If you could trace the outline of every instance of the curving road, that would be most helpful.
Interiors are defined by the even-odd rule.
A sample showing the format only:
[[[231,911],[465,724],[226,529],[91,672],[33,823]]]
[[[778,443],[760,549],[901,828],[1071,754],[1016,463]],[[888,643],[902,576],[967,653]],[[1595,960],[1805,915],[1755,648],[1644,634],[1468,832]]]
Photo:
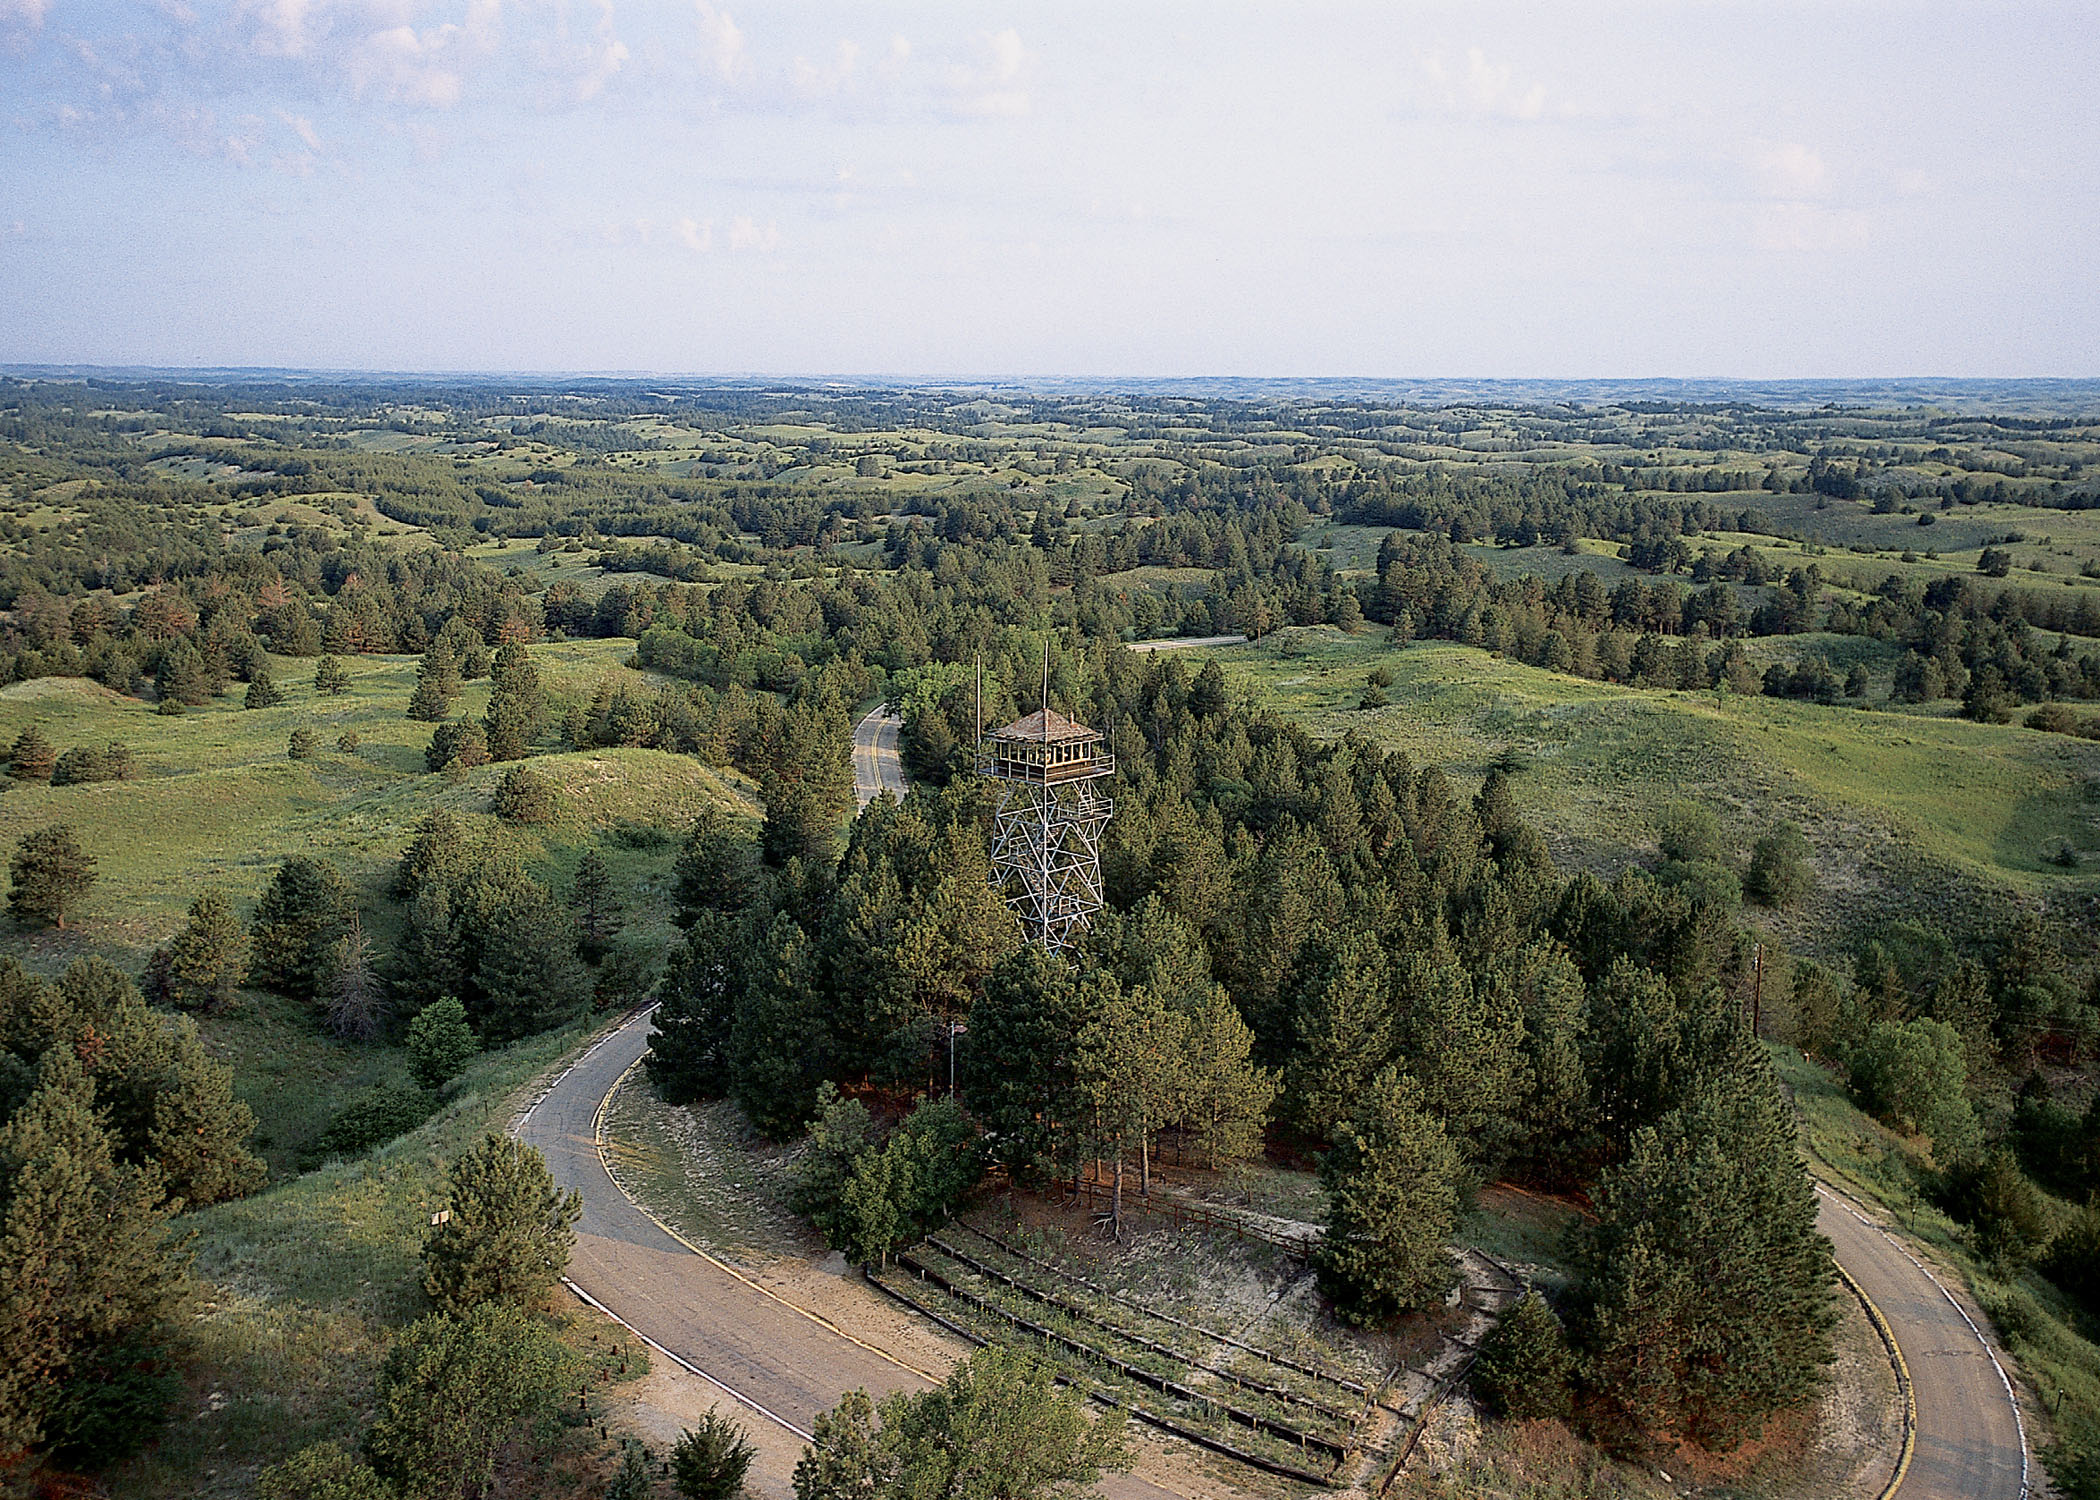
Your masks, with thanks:
[[[1889,1325],[1908,1372],[1916,1406],[1916,1439],[1909,1465],[1891,1500],[2020,1500],[2028,1493],[2024,1436],[2009,1382],[1984,1336],[1930,1272],[1889,1232],[1870,1221],[1834,1192],[1820,1186],[1819,1228],[1832,1242],[1838,1263],[1861,1287]]]
[[[578,1191],[584,1203],[567,1276],[573,1288],[683,1366],[795,1440],[806,1440],[815,1418],[854,1386],[878,1396],[895,1389],[925,1390],[935,1382],[926,1373],[821,1320],[683,1244],[633,1203],[613,1182],[599,1153],[598,1124],[602,1102],[648,1046],[652,1015],[645,1011],[626,1020],[562,1073],[513,1128],[515,1136],[542,1151],[557,1185]],[[1099,1489],[1114,1500],[1175,1500],[1183,1493],[1132,1474],[1109,1476]]]
[[[858,722],[853,735],[853,762],[857,808],[864,808],[882,791],[887,790],[901,801],[908,789],[902,768],[899,740],[902,719],[879,706]]]

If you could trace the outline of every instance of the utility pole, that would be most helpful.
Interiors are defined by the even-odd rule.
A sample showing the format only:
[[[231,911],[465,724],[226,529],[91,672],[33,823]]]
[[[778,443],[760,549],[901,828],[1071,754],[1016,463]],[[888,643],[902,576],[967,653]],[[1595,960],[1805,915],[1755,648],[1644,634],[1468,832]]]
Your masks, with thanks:
[[[949,1094],[951,1098],[956,1096],[956,1039],[959,1034],[966,1034],[968,1029],[965,1022],[951,1020],[948,1025],[949,1063]]]
[[[1763,946],[1761,942],[1753,945],[1753,993],[1752,1022],[1753,1038],[1761,1038],[1761,1000],[1762,978],[1764,965],[1762,954]]]

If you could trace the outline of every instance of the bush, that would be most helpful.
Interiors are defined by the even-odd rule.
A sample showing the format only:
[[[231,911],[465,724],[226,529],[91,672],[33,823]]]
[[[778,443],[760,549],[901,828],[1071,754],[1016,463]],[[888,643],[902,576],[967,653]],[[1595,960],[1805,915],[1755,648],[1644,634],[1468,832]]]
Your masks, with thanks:
[[[326,1130],[302,1151],[302,1161],[311,1167],[332,1156],[353,1157],[398,1137],[424,1123],[434,1113],[437,1102],[433,1094],[418,1086],[393,1084],[378,1087],[358,1097],[335,1114]]]
[[[113,741],[101,749],[89,746],[73,747],[58,757],[49,775],[53,786],[131,779],[134,773],[134,764],[131,752],[122,742]]]
[[[83,898],[96,881],[95,860],[82,850],[70,825],[56,824],[30,831],[19,840],[10,865],[12,884],[8,906],[13,917],[27,925],[64,927],[64,913]]]
[[[53,775],[57,757],[54,749],[35,724],[31,724],[24,729],[15,741],[10,752],[9,776],[19,780],[50,780]]]
[[[337,752],[346,755],[353,755],[360,749],[361,741],[358,731],[345,729],[337,738]]]
[[[288,743],[288,754],[291,759],[298,760],[310,759],[317,753],[318,745],[317,737],[311,728],[302,727],[291,731]]]
[[[301,1449],[288,1460],[263,1470],[256,1481],[259,1500],[396,1500],[396,1492],[365,1461],[343,1451],[338,1444],[330,1440]]]
[[[527,766],[518,765],[506,772],[492,798],[491,810],[506,821],[526,825],[542,825],[552,822],[560,811],[559,791],[550,779]]]
[[[674,1486],[685,1500],[732,1500],[740,1492],[756,1451],[738,1424],[712,1409],[701,1418],[699,1425],[682,1433],[671,1453],[670,1462]]]
[[[1689,864],[1697,862],[1720,862],[1725,856],[1723,834],[1719,819],[1711,810],[1693,803],[1680,801],[1672,803],[1663,809],[1657,820],[1657,837],[1660,850],[1666,860]]]
[[[463,1004],[456,997],[446,996],[430,1004],[414,1017],[408,1028],[407,1042],[416,1079],[427,1089],[436,1090],[455,1076],[480,1049],[480,1043],[469,1026]]]
[[[493,1132],[452,1162],[449,1219],[433,1228],[423,1248],[425,1291],[437,1305],[460,1314],[490,1302],[528,1303],[548,1289],[564,1271],[574,1239],[573,1225],[581,1212],[580,1194],[559,1192],[538,1150]]]
[[[1810,846],[1798,828],[1791,824],[1785,824],[1758,840],[1754,847],[1744,884],[1745,891],[1760,904],[1775,908],[1795,905],[1806,897],[1812,887],[1812,878],[1807,862]]]
[[[2076,715],[2062,703],[2045,703],[2032,710],[2024,720],[2025,727],[2041,731],[2065,734],[2077,734],[2081,728]]]
[[[441,724],[435,732],[425,755],[427,770],[438,773],[454,765],[468,769],[488,763],[489,755],[485,733],[481,725],[471,722]]]
[[[1965,1155],[1978,1141],[1978,1125],[1966,1095],[1965,1051],[1959,1033],[1942,1021],[1922,1018],[1902,1023],[1876,1022],[1854,1055],[1851,1080],[1865,1107],[1899,1130],[1923,1133],[1931,1138],[1935,1157],[1944,1164]]]
[[[1535,1290],[1530,1291],[1505,1314],[1501,1322],[1482,1344],[1472,1377],[1474,1387],[1492,1411],[1507,1418],[1564,1418],[1570,1414],[1575,1362],[1559,1317]]]

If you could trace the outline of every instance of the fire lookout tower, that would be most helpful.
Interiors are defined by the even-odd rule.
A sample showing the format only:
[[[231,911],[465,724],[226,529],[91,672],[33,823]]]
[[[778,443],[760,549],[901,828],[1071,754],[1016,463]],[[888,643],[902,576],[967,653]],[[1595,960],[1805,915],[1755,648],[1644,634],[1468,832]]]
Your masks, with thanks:
[[[1114,772],[1114,756],[1105,750],[1102,735],[1051,710],[1046,707],[981,738],[975,770],[999,787],[991,849],[992,875],[1031,941],[1052,952],[1073,946],[1103,904],[1099,854],[1101,833],[1112,813],[1112,802],[1094,792],[1094,782]]]

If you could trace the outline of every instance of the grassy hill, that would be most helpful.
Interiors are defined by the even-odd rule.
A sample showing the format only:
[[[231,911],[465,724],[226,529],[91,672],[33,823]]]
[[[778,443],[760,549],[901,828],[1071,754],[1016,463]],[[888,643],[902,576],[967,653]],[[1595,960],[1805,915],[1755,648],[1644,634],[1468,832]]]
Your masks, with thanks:
[[[2100,892],[2100,743],[1910,709],[1828,706],[1759,696],[1632,689],[1539,670],[1476,648],[1441,643],[1391,644],[1383,631],[1322,628],[1277,631],[1256,644],[1201,649],[1268,704],[1326,738],[1354,732],[1444,767],[1467,789],[1505,755],[1527,768],[1517,781],[1519,800],[1566,863],[1608,871],[1653,854],[1655,817],[1671,800],[1688,799],[1713,807],[1744,847],[1782,818],[1800,823],[1815,848],[1820,893],[1804,910],[1778,919],[1806,947],[1827,949],[1859,921],[1879,915],[1920,914],[1958,922],[1978,914],[1977,902],[2036,901],[2072,913]],[[1393,676],[1384,708],[1359,708],[1369,672],[1382,668]],[[2068,869],[2051,859],[2066,844],[2081,862]],[[1873,642],[1831,639],[1872,653]]]

